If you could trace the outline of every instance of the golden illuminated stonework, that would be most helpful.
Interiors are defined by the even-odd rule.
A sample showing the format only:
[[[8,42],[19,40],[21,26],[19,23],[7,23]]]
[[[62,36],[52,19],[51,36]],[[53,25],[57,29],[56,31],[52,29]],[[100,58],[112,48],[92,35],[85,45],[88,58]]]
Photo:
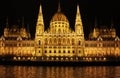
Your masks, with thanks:
[[[66,22],[64,21],[68,22],[68,20],[66,16],[61,12],[59,12],[55,13],[55,14],[52,18],[51,22],[58,21],[63,21]]]
[[[79,6],[77,4],[77,8],[75,22],[74,28],[75,26],[75,30],[72,30],[70,27],[69,22],[66,16],[62,12],[59,4],[58,10],[53,16],[50,22],[50,26],[45,31],[43,15],[42,11],[42,7],[40,4],[40,7],[37,21],[36,26],[35,38],[32,40],[30,36],[30,32],[24,27],[24,23],[21,25],[23,25],[22,28],[19,29],[17,25],[15,25],[11,28],[8,27],[8,23],[6,23],[6,27],[4,29],[4,34],[1,36],[0,41],[0,56],[13,56],[12,60],[33,60],[52,61],[78,61],[82,60],[86,61],[90,61],[95,60],[93,61],[100,60],[105,61],[108,56],[120,56],[119,50],[120,52],[120,47],[119,43],[120,41],[118,36],[116,36],[116,30],[113,28],[107,29],[109,28],[102,28],[100,29],[95,26],[95,27],[88,37],[90,38],[86,40],[84,37],[84,33],[82,21],[81,17],[80,10]]]

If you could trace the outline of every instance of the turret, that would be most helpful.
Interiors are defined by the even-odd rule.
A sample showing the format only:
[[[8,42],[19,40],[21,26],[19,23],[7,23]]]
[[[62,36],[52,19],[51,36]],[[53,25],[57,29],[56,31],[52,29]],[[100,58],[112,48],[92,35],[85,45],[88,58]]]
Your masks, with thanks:
[[[93,30],[93,33],[92,38],[97,38],[98,37],[100,33],[99,34],[99,30],[97,26],[97,18],[95,18],[95,26]]]
[[[82,56],[84,51],[84,37],[83,26],[81,17],[80,12],[79,6],[77,4],[77,10],[75,22],[75,32],[77,36],[76,37],[77,45],[79,49],[77,50],[76,51],[78,55],[78,56]]]
[[[22,19],[22,28],[20,30],[20,36],[24,38],[27,38],[27,34],[26,29],[24,26],[24,16]]]
[[[29,25],[27,25],[27,34],[28,38],[32,38],[31,37],[29,29]]]
[[[113,21],[111,19],[111,27],[110,25],[111,28],[110,29],[111,35],[114,39],[116,36],[116,30],[115,30]]]
[[[42,6],[40,5],[38,16],[36,27],[35,39],[36,47],[36,54],[35,52],[36,56],[42,56],[42,51],[43,53],[42,46],[43,48],[42,44],[44,44],[43,34],[44,32],[44,24],[42,10]]]

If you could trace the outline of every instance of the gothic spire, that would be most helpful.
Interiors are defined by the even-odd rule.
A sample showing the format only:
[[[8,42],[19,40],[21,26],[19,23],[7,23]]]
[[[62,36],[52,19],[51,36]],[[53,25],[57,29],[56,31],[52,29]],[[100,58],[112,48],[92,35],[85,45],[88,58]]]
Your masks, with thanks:
[[[75,22],[75,31],[80,34],[84,34],[83,29],[82,21],[80,12],[79,5],[77,5],[77,9]]]
[[[38,39],[38,35],[42,34],[44,31],[44,24],[42,11],[42,6],[40,4],[39,10],[37,22],[36,27],[36,39]]]
[[[79,5],[77,5],[77,11],[76,16],[75,25],[79,25],[78,24],[82,26],[82,21],[80,12],[79,7]]]
[[[40,25],[44,25],[43,18],[42,10],[42,6],[40,5],[38,16],[37,22],[37,26]]]

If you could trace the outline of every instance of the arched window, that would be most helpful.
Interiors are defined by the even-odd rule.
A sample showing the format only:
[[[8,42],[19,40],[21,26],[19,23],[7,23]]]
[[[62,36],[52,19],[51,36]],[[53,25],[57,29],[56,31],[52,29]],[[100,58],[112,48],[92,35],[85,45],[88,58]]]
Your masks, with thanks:
[[[65,53],[65,50],[62,52]]]
[[[59,52],[60,53],[61,53],[60,49]]]
[[[46,49],[45,52],[46,53],[47,53]]]
[[[74,49],[73,52],[74,53],[75,53]]]
[[[81,45],[81,42],[79,40],[78,45]]]
[[[51,53],[51,50],[48,52]]]
[[[41,45],[41,41],[39,39],[38,44]]]
[[[56,53],[56,50],[54,50],[54,53]]]

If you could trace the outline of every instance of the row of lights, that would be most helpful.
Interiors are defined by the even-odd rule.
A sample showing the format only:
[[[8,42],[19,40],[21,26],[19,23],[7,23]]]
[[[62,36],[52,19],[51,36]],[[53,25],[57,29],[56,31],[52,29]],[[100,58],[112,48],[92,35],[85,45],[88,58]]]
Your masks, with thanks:
[[[83,58],[84,61],[104,61],[108,60],[104,57],[102,58]]]
[[[71,58],[65,57],[66,58],[60,57],[62,58],[55,57],[51,57],[51,59],[48,57],[44,58],[43,56],[41,59],[41,60],[48,61],[60,61],[58,60],[65,61],[69,61],[78,60],[78,57],[75,58],[75,60],[72,56]],[[84,58],[83,56],[83,61],[106,61],[107,59],[105,57],[101,58]],[[14,57],[13,60],[22,60],[20,61],[25,60],[36,60],[38,58],[34,57],[26,57],[28,58],[22,57]]]

